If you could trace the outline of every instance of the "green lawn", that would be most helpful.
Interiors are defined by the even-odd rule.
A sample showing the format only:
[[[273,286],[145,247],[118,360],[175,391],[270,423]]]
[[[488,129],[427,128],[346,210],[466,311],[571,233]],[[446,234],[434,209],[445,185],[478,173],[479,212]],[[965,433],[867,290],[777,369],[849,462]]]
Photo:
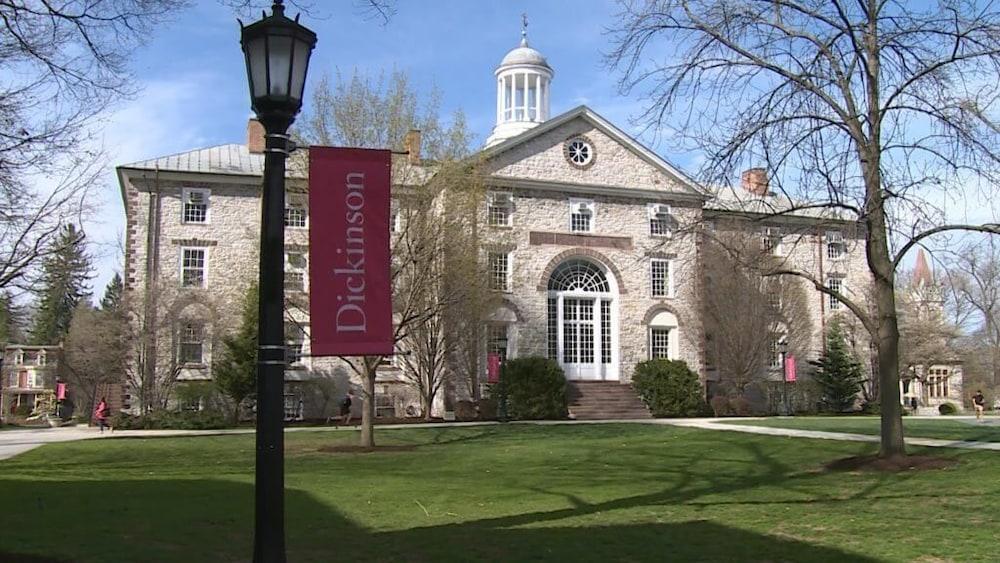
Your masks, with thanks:
[[[822,472],[823,462],[874,451],[875,444],[818,441],[645,425],[501,426],[377,431],[382,444],[413,445],[414,450],[363,454],[325,454],[317,449],[333,443],[354,443],[356,433],[302,432],[287,435],[287,526],[289,561],[601,561],[996,561],[1000,528],[992,511],[1000,502],[1000,456],[987,452],[937,450],[932,453],[958,458],[961,464],[951,469],[894,474]],[[66,561],[247,561],[251,551],[253,436],[97,440],[51,445],[0,463],[0,554],[44,554]]]
[[[904,434],[909,437],[933,438],[949,440],[1000,442],[1000,425],[961,421],[947,418],[933,419],[915,419],[903,417]],[[731,420],[724,423],[808,430],[813,430],[875,435],[880,434],[880,425],[879,418],[875,416],[869,417],[846,416],[842,417],[809,417],[775,418],[756,420]]]

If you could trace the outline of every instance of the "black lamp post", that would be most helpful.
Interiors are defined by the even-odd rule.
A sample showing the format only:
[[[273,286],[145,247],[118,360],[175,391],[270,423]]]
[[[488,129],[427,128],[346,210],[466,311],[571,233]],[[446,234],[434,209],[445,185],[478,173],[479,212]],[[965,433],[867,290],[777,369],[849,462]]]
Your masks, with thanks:
[[[778,347],[781,357],[781,369],[783,385],[783,393],[784,413],[786,416],[791,414],[787,387],[788,381],[787,355],[788,351],[788,344],[787,339],[783,339],[778,342]]]
[[[317,38],[313,32],[286,16],[281,0],[275,0],[271,16],[241,28],[241,44],[245,55],[253,109],[265,130],[265,153],[261,224],[259,275],[259,310],[256,443],[254,562],[285,562],[284,527],[283,406],[285,355],[283,317],[284,293],[284,243],[285,159],[292,148],[287,131],[301,107],[309,59]]]

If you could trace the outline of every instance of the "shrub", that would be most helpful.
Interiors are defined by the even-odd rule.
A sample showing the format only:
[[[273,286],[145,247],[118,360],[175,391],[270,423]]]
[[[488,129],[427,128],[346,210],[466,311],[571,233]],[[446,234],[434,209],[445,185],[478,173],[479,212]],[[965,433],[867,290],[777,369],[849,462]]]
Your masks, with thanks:
[[[701,385],[696,374],[690,370],[685,362],[677,360],[655,359],[637,363],[632,384],[637,393],[655,417],[674,417],[697,416],[703,413],[706,409]]]
[[[715,416],[718,417],[725,416],[730,414],[729,403],[729,399],[723,395],[715,395],[710,401],[710,406]]]
[[[941,415],[953,415],[957,414],[958,410],[954,404],[950,403],[944,403],[938,406],[938,410]]]
[[[136,416],[121,412],[112,419],[112,425],[117,429],[157,429],[190,430],[222,429],[229,426],[224,416],[218,412],[210,411],[154,411],[144,415]]]
[[[16,407],[14,411],[14,416],[25,417],[30,416],[33,411],[33,405],[23,404]]]
[[[744,397],[735,397],[729,400],[729,405],[733,413],[737,416],[749,416],[752,412],[752,406],[749,400]]]
[[[561,368],[555,361],[542,357],[527,357],[507,360],[501,367],[500,382],[494,386],[493,391],[498,402],[506,401],[508,418],[518,420],[559,419],[567,418],[566,378]]]
[[[873,415],[878,415],[881,413],[881,409],[880,402],[876,401],[866,401],[862,404],[861,411],[862,414]],[[908,409],[903,409],[903,412],[906,413]]]
[[[498,412],[496,399],[493,397],[485,397],[479,400],[478,417],[481,420],[496,420]]]

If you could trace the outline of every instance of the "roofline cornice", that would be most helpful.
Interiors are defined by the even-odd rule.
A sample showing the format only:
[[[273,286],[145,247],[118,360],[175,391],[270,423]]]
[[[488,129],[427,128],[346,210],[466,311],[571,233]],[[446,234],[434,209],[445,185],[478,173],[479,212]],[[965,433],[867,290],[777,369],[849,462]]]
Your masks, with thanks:
[[[707,200],[707,196],[683,192],[672,192],[650,189],[608,186],[589,184],[569,183],[550,181],[543,181],[495,176],[487,176],[481,180],[489,186],[527,190],[531,190],[589,195],[643,199],[651,201],[662,201],[666,200],[695,202],[700,204]]]
[[[855,219],[845,219],[830,217],[818,217],[798,215],[791,213],[759,213],[736,210],[724,210],[705,207],[702,212],[706,219],[723,218],[721,217],[741,219],[749,221],[768,222],[796,223],[804,225],[815,226],[824,224],[841,226],[850,225],[863,225],[862,221]]]

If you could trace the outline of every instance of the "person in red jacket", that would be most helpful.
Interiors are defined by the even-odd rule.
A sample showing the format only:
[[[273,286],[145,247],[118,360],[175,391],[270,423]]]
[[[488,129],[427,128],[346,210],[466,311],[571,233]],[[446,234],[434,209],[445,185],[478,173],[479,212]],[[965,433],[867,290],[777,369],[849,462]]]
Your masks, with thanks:
[[[103,396],[95,409],[95,418],[99,426],[102,435],[106,426],[113,432],[113,426],[110,425],[108,421],[110,412],[110,409],[104,397]]]

